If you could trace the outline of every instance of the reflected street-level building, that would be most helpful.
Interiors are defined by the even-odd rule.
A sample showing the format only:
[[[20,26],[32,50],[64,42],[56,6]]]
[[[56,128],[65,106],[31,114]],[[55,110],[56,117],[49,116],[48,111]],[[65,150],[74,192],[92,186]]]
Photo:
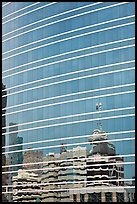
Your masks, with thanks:
[[[3,202],[45,202],[135,202],[135,46],[135,2],[2,2],[2,121],[2,198]]]

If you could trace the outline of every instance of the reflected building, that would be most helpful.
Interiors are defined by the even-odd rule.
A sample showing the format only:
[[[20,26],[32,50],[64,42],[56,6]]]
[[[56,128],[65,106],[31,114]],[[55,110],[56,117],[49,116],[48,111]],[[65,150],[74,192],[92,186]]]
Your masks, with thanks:
[[[120,157],[116,156],[116,151],[115,147],[111,142],[107,141],[109,139],[108,138],[107,134],[103,131],[99,129],[95,129],[92,136],[90,138],[89,136],[89,141],[93,147],[91,151],[88,151],[87,156],[86,170],[87,172],[85,179],[86,177],[86,188],[84,189],[74,190],[70,192],[74,194],[73,195],[71,201],[74,202],[122,202],[126,201],[126,191],[124,190],[124,159]],[[123,187],[118,189],[115,187],[119,186]]]
[[[42,196],[42,201],[45,202],[69,202],[70,200],[71,195],[69,189],[74,188],[81,188],[85,186],[84,180],[85,182],[86,178],[86,161],[87,151],[86,147],[82,147],[78,146],[72,149],[66,149],[65,147],[61,146],[61,150],[60,154],[50,153],[45,157],[44,156],[44,161],[45,163],[43,167],[44,168],[42,178],[42,183],[47,183],[47,185],[43,186],[43,189],[47,190],[47,193],[43,193]]]
[[[37,197],[43,202],[126,202],[126,192],[124,188],[124,159],[116,154],[116,149],[114,145],[109,141],[107,133],[98,129],[93,130],[93,135],[88,138],[90,143],[93,147],[91,151],[85,147],[78,146],[74,148],[70,149],[66,149],[65,146],[61,146],[61,150],[60,153],[49,153],[44,158],[42,152],[38,151],[29,150],[25,152],[23,166],[24,170],[18,171],[18,175],[12,178],[14,194],[13,192],[13,199],[16,201],[34,201]],[[29,195],[19,193],[21,189],[20,187],[16,186],[16,184],[23,184],[23,189],[34,191],[40,190],[41,192],[39,192],[32,194],[27,194]],[[39,169],[42,168],[42,170],[35,171],[35,169]],[[27,172],[27,170],[31,170],[31,172]],[[38,172],[42,172],[41,174]],[[29,164],[31,165],[24,165]]]
[[[97,129],[93,131],[93,136],[89,137],[89,143],[90,141],[92,146],[93,144],[93,149],[88,155],[88,160],[87,165],[89,165],[87,172],[87,181],[92,181],[96,180],[97,182],[88,185],[96,186],[94,185],[105,185],[110,186],[114,185],[119,186],[124,185],[124,184],[123,180],[120,183],[120,179],[125,179],[124,178],[124,159],[122,158],[116,157],[116,151],[115,147],[112,143],[107,141],[108,136],[107,135],[105,132],[98,129]],[[107,180],[105,182],[101,181],[103,180]],[[112,181],[114,180],[119,180],[117,181]]]
[[[41,192],[38,192],[38,190],[41,190],[41,186],[39,184],[41,183],[41,179],[42,171],[38,170],[42,168],[42,164],[40,164],[38,163],[43,161],[43,152],[41,151],[37,151],[31,150],[31,148],[29,148],[29,150],[26,151],[23,156],[23,163],[21,168],[23,168],[24,169],[19,169],[16,175],[14,173],[14,176],[10,179],[12,179],[13,189],[13,201],[16,202],[37,202],[38,199],[41,199]],[[24,186],[19,186],[22,185]],[[35,170],[36,168],[36,172]],[[26,165],[27,164],[29,165]]]
[[[44,161],[41,182],[46,185],[42,185],[42,190],[46,191],[42,193],[42,198],[41,196],[42,202],[58,202],[58,191],[56,191],[58,188],[58,180],[59,162],[60,154],[50,153],[43,157],[43,163]]]
[[[3,128],[6,127],[6,117],[7,116],[3,115],[4,114],[6,113],[7,99],[7,93],[6,89],[5,91],[6,87],[2,82],[2,96],[4,96],[2,99],[2,113],[3,117],[2,115],[2,133],[3,133],[7,132],[5,131],[7,130]],[[3,134],[2,137],[2,147],[6,146],[5,145],[5,135]],[[2,163],[4,166],[5,162],[5,156],[3,156],[2,159]],[[4,152],[4,148],[2,148],[2,152]]]
[[[135,202],[135,176],[133,176],[132,179],[133,179],[132,182],[126,182],[126,185],[129,186],[131,187],[129,188],[127,188],[126,191],[126,201],[129,202]]]
[[[9,123],[9,142],[10,148],[9,146],[9,151],[11,151],[12,152],[8,154],[7,162],[8,160],[8,165],[10,165],[9,170],[10,171],[12,171],[12,173],[8,174],[8,181],[11,186],[12,184],[12,177],[17,175],[18,170],[22,168],[23,158],[23,151],[22,153],[23,145],[23,138],[18,136],[18,127],[16,123],[11,123],[13,122]],[[9,202],[12,202],[13,196],[12,198],[12,194],[9,199]],[[9,191],[12,191],[12,187],[9,187]],[[19,166],[17,165],[20,164]]]
[[[81,188],[85,186],[85,184],[84,182],[86,178],[86,163],[87,151],[86,147],[82,147],[78,146],[74,148],[64,151],[60,154],[60,158],[61,162],[60,163],[60,167],[58,173],[58,181],[60,182],[59,187],[59,189],[62,189],[57,193],[59,193],[58,197],[60,202],[69,202],[70,200],[70,193],[69,189],[75,188]],[[64,189],[68,189],[69,190],[62,190]]]
[[[42,173],[43,172],[38,169],[40,169],[44,166],[40,163],[43,161],[43,152],[41,151],[36,151],[30,148],[26,151],[25,152],[23,156],[23,169],[26,170],[31,170],[31,172],[33,172],[39,175],[40,177]],[[25,164],[29,164],[30,165],[25,165]],[[35,170],[36,169],[38,170]]]
[[[21,151],[23,148],[23,138],[18,136],[18,127],[16,123],[11,123],[13,122],[9,123],[9,143],[11,146],[10,148],[9,146],[9,151],[13,152],[14,153],[10,153],[9,156],[9,164],[12,165],[22,164],[23,162],[23,152]],[[23,167],[20,166],[12,166],[14,167],[10,167],[12,171],[16,171],[20,169],[21,168]],[[18,173],[14,173],[14,175],[16,174]],[[13,133],[10,133],[11,132]],[[15,151],[15,154],[14,152]]]
[[[94,129],[92,137],[89,137],[89,141],[93,147],[90,152],[86,147],[82,147],[78,146],[72,149],[67,150],[65,147],[61,147],[62,152],[61,150],[60,154],[50,153],[42,160],[44,161],[43,168],[44,168],[41,182],[46,184],[44,187],[42,184],[42,189],[46,191],[45,193],[42,193],[42,201],[55,202],[113,202],[124,202],[126,199],[126,193],[124,189],[124,159],[116,154],[116,148],[111,142],[107,141],[108,139],[107,133],[98,129]],[[122,187],[117,190],[117,186]]]
[[[41,180],[41,178],[39,178],[38,174],[36,174],[32,172],[27,172],[24,170],[20,169],[19,171],[18,169],[18,174],[12,178],[13,188],[13,201],[16,202],[36,202],[38,198],[42,197],[41,196],[41,192],[38,191],[41,189],[41,186],[36,184],[40,184]]]
[[[22,168],[21,166],[17,166],[16,165],[21,164],[23,163],[23,151],[22,153],[23,145],[23,138],[18,136],[18,127],[16,123],[11,123],[13,122],[9,123],[9,145],[11,145],[11,147],[9,147],[9,151],[10,151],[12,152],[8,155],[9,159],[9,165],[15,165],[15,166],[14,166],[10,167],[10,170],[13,171],[17,171],[21,168]],[[18,173],[16,172],[12,175],[16,175]],[[15,150],[15,154],[14,152]]]
[[[2,115],[6,113],[7,99],[7,93],[6,89],[5,91],[6,87],[2,82],[2,96],[5,96],[2,99]],[[6,129],[3,128],[6,127],[6,116],[4,116],[6,115],[2,116],[2,153],[6,152],[5,151],[5,148],[4,147],[6,143],[5,142],[5,137],[4,133],[6,132]],[[2,186],[4,186],[8,184],[7,177],[7,175],[6,174],[2,174]],[[5,166],[6,164],[6,158],[5,154],[2,154],[2,166]],[[7,196],[6,194],[2,194],[2,202],[7,202]],[[3,172],[8,170],[7,169],[7,168],[3,168]],[[5,188],[2,188],[3,191],[5,191]]]

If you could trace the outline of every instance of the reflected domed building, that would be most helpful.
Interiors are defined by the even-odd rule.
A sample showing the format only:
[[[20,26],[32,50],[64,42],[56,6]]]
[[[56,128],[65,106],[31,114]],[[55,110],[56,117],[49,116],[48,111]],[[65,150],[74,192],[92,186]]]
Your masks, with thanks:
[[[108,139],[108,136],[106,132],[101,129],[103,128],[99,128],[94,130],[93,133],[88,139],[90,143],[91,147],[87,152],[86,171],[86,172],[85,178],[86,184],[85,188],[82,188],[78,190],[70,190],[71,197],[71,201],[76,202],[78,201],[83,202],[125,202],[126,200],[126,192],[124,188],[124,161],[123,157],[119,157],[116,153],[116,149],[115,145],[111,143]],[[120,188],[117,187],[119,186]]]
[[[95,129],[93,132],[93,136],[90,136],[88,139],[90,143],[91,141],[91,145],[93,145],[93,150],[91,154],[92,155],[96,155],[94,154],[100,153],[100,155],[110,155],[108,156],[112,155],[111,156],[116,154],[115,146],[110,142],[106,141],[108,138],[108,136],[105,131],[102,131],[98,129]],[[100,142],[98,141],[102,141],[102,143]]]
[[[115,147],[108,139],[108,135],[104,131],[97,129],[96,128],[93,132],[93,135],[89,137],[89,141],[93,147],[92,151],[88,154],[88,158],[87,165],[89,165],[88,169],[87,170],[87,181],[93,181],[92,183],[87,183],[87,186],[98,186],[102,185],[111,186],[116,185],[114,186],[124,185],[123,180],[121,183],[113,180],[122,179],[124,178],[124,164],[119,164],[117,163],[122,163],[124,162],[123,158],[117,157],[116,155],[116,151]],[[94,182],[95,179],[96,182]],[[101,181],[104,180],[106,181]]]

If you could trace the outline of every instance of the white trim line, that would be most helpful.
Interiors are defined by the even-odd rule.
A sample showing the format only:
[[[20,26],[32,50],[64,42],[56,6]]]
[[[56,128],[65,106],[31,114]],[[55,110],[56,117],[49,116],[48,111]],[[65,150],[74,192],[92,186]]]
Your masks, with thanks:
[[[32,42],[18,47],[5,52],[1,55],[3,55],[8,53],[19,49],[27,46],[41,42],[47,40],[57,37],[67,34],[75,32],[89,28],[90,28],[101,25],[117,21],[124,20],[130,18],[135,17],[135,15],[131,15],[131,16],[124,17],[111,20],[95,24],[94,24],[87,26],[79,28],[72,30],[62,33],[61,33],[48,37]]]
[[[59,54],[55,55],[45,58],[44,59],[44,60],[48,60],[54,58],[62,56],[73,53],[76,53],[80,51],[87,50],[93,48],[97,48],[101,46],[109,45],[121,42],[124,42],[129,40],[133,40],[136,38],[134,37],[130,38],[128,38],[120,40],[114,41],[109,42],[96,45],[82,48],[75,50]],[[33,48],[28,49],[18,53],[14,54],[2,59],[3,61],[16,56],[20,55],[20,54],[28,52],[34,50],[38,49],[42,47],[46,47],[46,44],[43,44],[45,45],[41,45]],[[134,22],[131,22],[131,24],[134,24]],[[123,25],[125,24],[121,25],[121,28]],[[11,70],[10,68],[9,71]],[[110,27],[109,28],[110,30]],[[85,33],[84,34],[85,36]]]
[[[3,90],[2,91],[2,92],[7,91],[12,89],[17,88],[28,85],[38,82],[44,81],[57,78],[60,77],[68,76],[69,75],[73,74],[73,75],[75,74],[84,72],[93,70],[97,70],[103,68],[105,68],[113,66],[121,65],[129,63],[131,63],[135,62],[135,60],[131,60],[129,61],[125,61],[117,63],[109,64],[101,66],[95,67],[87,68],[83,70],[79,70],[71,72],[70,72],[64,74],[56,75],[49,77],[33,81],[22,84],[7,88]]]
[[[38,102],[36,103],[42,102],[48,100],[48,101],[54,99],[63,98],[61,97],[66,97],[70,96],[77,95],[85,93],[89,93],[99,91],[111,89],[115,88],[119,88],[119,87],[121,88],[129,86],[133,86],[136,84],[134,83],[130,83],[132,84],[127,84],[114,86],[102,88],[94,89],[91,90],[78,92],[69,94],[54,96],[56,97],[51,97],[44,99],[37,100],[24,103],[12,106],[6,107],[8,108],[4,108],[1,110],[7,110],[11,108],[15,108],[21,106],[35,103]],[[6,96],[5,94],[4,96]]]
[[[4,152],[2,153],[3,155],[16,153],[19,152],[25,152],[33,150],[44,150],[42,149],[46,150],[44,149],[58,148],[62,146],[63,145],[55,145],[53,146],[46,146],[42,147],[32,148],[28,149],[30,148],[19,150],[15,150],[7,152]],[[126,141],[135,140],[135,137],[131,138],[132,137],[128,138],[122,138],[118,139],[106,140],[101,141],[102,142],[101,143],[112,142]],[[69,146],[76,146],[85,144],[85,145],[93,143],[92,144],[97,143],[98,142],[91,142],[87,141],[89,142],[81,142],[77,143],[65,144],[64,146],[68,147]],[[101,142],[99,141],[98,143],[99,143]]]
[[[74,9],[66,11],[62,13],[58,14],[48,17],[45,18],[38,21],[34,22],[22,27],[9,32],[3,35],[4,38],[6,35],[7,35],[20,30],[27,27],[40,23],[44,21],[49,20],[56,17],[69,13],[71,13],[71,12],[83,9],[89,7],[102,3],[103,2],[99,2],[97,3],[84,6]],[[10,39],[14,39],[13,38],[18,36],[19,34],[19,36],[24,34],[25,33],[32,32],[30,31],[37,30],[35,29],[37,28],[34,28],[16,35],[14,35],[14,36],[7,39],[6,40],[6,41]],[[45,24],[45,28],[46,27],[49,25],[55,24],[53,22],[57,23],[58,22],[66,20],[67,18],[64,18],[56,21],[50,22],[52,23]],[[37,29],[38,29],[44,26],[39,26]],[[71,17],[67,17],[69,18]]]
[[[12,167],[21,166],[23,165],[24,166],[38,164],[43,164],[43,165],[47,163],[49,164],[54,162],[53,161],[53,160],[49,160],[40,162],[27,163],[10,165],[2,166],[2,168]],[[63,159],[54,160],[55,164],[56,163],[69,162],[76,161],[80,161],[78,160],[82,161],[84,160],[85,162],[85,159],[88,163],[88,160],[93,160],[89,157],[85,157],[83,158],[75,158],[77,159],[73,158],[69,159],[65,159],[61,160]],[[118,157],[118,158],[121,157],[119,158],[124,157],[135,157],[135,154],[128,154],[126,155],[121,155],[109,156],[105,156],[105,159],[114,159]],[[100,156],[100,159],[104,159],[104,156]],[[101,141],[98,141],[98,143],[101,143]]]
[[[20,30],[29,26],[36,25],[34,24],[40,23],[47,20],[57,17],[63,15],[67,13],[70,13],[74,11],[80,10],[84,8],[86,8],[92,5],[93,7],[93,4],[91,4],[89,5],[83,6],[78,8],[66,11],[62,13],[51,16],[40,20],[29,24],[20,28],[14,30],[7,33],[3,35],[3,37],[12,33]],[[95,4],[94,5],[102,3],[103,2],[99,2]]]
[[[2,7],[3,7],[13,2],[9,2],[6,4],[2,5]]]
[[[12,128],[13,127],[17,127],[21,126],[28,125],[36,123],[47,122],[45,121],[50,121],[55,120],[53,121],[57,120],[70,118],[83,116],[88,115],[103,113],[111,112],[115,111],[128,110],[133,109],[136,107],[134,106],[130,107],[122,108],[113,109],[109,109],[96,112],[98,111],[87,112],[78,114],[67,115],[53,118],[44,119],[30,122],[23,123],[15,125],[4,127],[2,129]]]
[[[16,107],[30,104],[35,103],[46,101],[49,100],[47,101],[54,99],[56,99],[64,97],[72,96],[81,94],[90,93],[98,91],[107,90],[115,88],[121,88],[129,86],[133,86],[136,84],[134,83],[130,83],[132,84],[127,84],[114,86],[102,88],[89,90],[87,91],[78,92],[69,94],[54,96],[56,97],[45,98],[47,99],[42,99],[38,100],[25,103],[16,105],[15,106],[11,106],[8,108],[16,108]],[[39,107],[38,105],[37,108]],[[4,110],[6,109],[1,109]],[[4,115],[3,113],[2,116]]]
[[[92,183],[97,182],[95,183],[100,184],[100,182],[106,182],[108,183],[114,181],[131,181],[135,180],[134,178],[130,179],[122,178],[124,179],[117,179],[103,180],[105,179],[101,180],[97,180],[91,181],[83,180],[82,178],[82,181],[75,181],[71,182],[73,181],[59,182],[51,182],[47,183],[49,182],[43,183],[36,183],[28,184],[30,183],[22,184],[16,184],[16,187],[23,186],[36,186],[34,185],[38,186],[51,185],[57,184],[56,185],[62,184],[62,185],[66,184],[64,185],[68,184],[72,184],[87,183]],[[12,186],[14,185],[5,185],[7,186],[2,186],[2,188],[14,187]],[[77,179],[77,176],[76,177]],[[44,178],[43,179],[44,181]]]
[[[3,17],[2,20],[10,16],[23,10],[33,6],[42,2],[36,2],[36,3],[29,5],[18,10]]]
[[[31,192],[42,192],[57,191],[69,191],[67,190],[71,191],[70,190],[76,191],[74,190],[87,190],[92,187],[85,187],[87,188],[82,187],[80,188],[71,188],[63,189],[65,188],[61,189],[56,189],[42,190],[30,191],[30,189],[27,191],[18,191],[18,193]],[[111,186],[111,189],[132,189],[133,188],[134,190],[135,186]],[[98,188],[99,189],[101,193],[101,189],[109,189],[110,191],[110,186],[108,187],[105,186],[97,187],[94,186],[94,190],[95,192]],[[2,194],[13,194],[13,191],[8,191],[6,192],[2,192]]]
[[[87,119],[83,120],[80,120],[67,122],[54,124],[47,125],[35,127],[31,128],[23,129],[17,131],[7,132],[4,134],[4,133],[1,135],[8,135],[6,134],[11,135],[13,133],[18,132],[16,133],[27,131],[38,129],[48,128],[49,127],[53,127],[67,125],[79,123],[88,122],[99,120],[115,119],[122,117],[131,117],[136,115],[134,114],[129,114],[125,115],[119,115],[115,116],[103,117],[101,119],[99,118],[90,119],[86,120]]]
[[[45,143],[50,142],[54,141],[52,142],[63,140],[68,140],[72,139],[72,140],[74,139],[85,138],[93,136],[93,134],[89,134],[91,135],[83,135],[71,136],[63,138],[56,138],[47,140],[43,140],[39,141],[31,142],[21,144],[17,144],[13,145],[2,146],[2,148],[6,148],[13,147],[21,146],[24,145],[22,146],[33,144]],[[109,133],[109,137],[111,135],[121,134],[134,133],[135,133],[135,130],[131,130],[127,131],[113,132],[106,132],[107,136]],[[105,134],[99,134],[100,136]],[[96,142],[99,143],[99,142],[100,141]]]
[[[38,7],[32,10],[27,12],[15,17],[8,20],[2,23],[2,25],[3,25],[13,20],[23,16],[27,14],[31,13],[42,8],[44,8],[56,3],[58,2],[53,2],[51,3],[50,3],[40,7]]]
[[[79,101],[87,100],[95,98],[99,98],[103,97],[112,96],[124,94],[130,93],[134,93],[136,91],[134,90],[131,91],[119,92],[111,94],[98,95],[96,96],[88,97],[77,99],[65,101],[53,103],[39,106],[29,108],[16,111],[10,112],[11,113],[2,114],[2,116],[6,115],[10,115],[14,113],[24,112],[25,111],[32,110],[40,108],[53,106],[63,104],[74,102]]]
[[[117,50],[123,49],[131,47],[134,47],[135,45],[136,44],[132,44],[130,45],[119,47],[113,48],[106,50],[104,50],[92,53],[81,55],[74,57],[69,58],[65,58],[65,59],[53,62],[48,63],[43,65],[38,65],[40,66],[33,67],[29,69],[24,70],[13,74],[8,75],[2,78],[4,79],[8,77],[9,77],[20,74],[21,73],[27,72],[31,70],[34,70],[39,68],[46,67],[50,65],[57,64],[59,63],[68,61],[81,58],[90,56],[98,54],[112,51]]]
[[[82,37],[87,35],[96,33],[108,30],[114,29],[116,28],[125,26],[135,24],[135,22],[131,22],[129,23],[123,24],[110,27],[101,29],[99,30],[92,31],[85,33],[70,37],[55,41],[49,43],[33,48],[29,49],[32,50],[34,50],[38,48],[44,47],[48,47],[47,46],[55,44],[59,42],[65,42],[63,41],[74,39],[78,37]],[[21,65],[15,67],[4,71],[3,73],[7,71],[10,71],[18,68],[23,67],[27,65],[34,64],[38,62],[40,62],[47,59],[48,58],[44,58],[34,61],[29,62],[25,64]],[[20,53],[24,53],[28,51],[25,51],[27,50],[23,51]],[[19,53],[18,53],[13,56],[15,56],[21,54]],[[10,57],[6,58],[1,60],[4,60],[10,58]],[[117,42],[116,40],[115,42]]]
[[[50,25],[56,24],[56,23],[64,21],[70,19],[80,16],[82,16],[86,14],[92,13],[97,11],[102,10],[113,7],[129,3],[130,2],[125,2],[117,4],[116,4],[109,6],[108,6],[101,8],[97,9],[82,13],[75,15],[65,18],[55,21],[52,22],[38,27],[32,29],[21,33],[13,36],[7,39],[2,41],[3,42],[5,42],[6,41],[14,38],[25,34],[41,28],[46,27]],[[50,17],[49,18],[47,19],[42,19],[41,21],[37,21],[36,23],[40,22],[44,20],[50,20],[48,19],[50,18],[51,20],[51,17],[53,18],[53,16]],[[100,3],[104,3],[103,2],[100,2],[96,3],[96,5]],[[57,14],[58,16],[60,15],[58,14]]]
[[[50,170],[57,169],[65,169],[74,168],[78,168],[83,167],[81,168],[85,167],[85,168],[93,166],[93,167],[96,166],[106,166],[106,162],[105,164],[98,164],[86,165],[74,166],[76,165],[71,166],[67,166],[63,167],[65,166],[57,167],[56,167],[40,168],[42,169],[38,168],[40,169],[28,169],[24,170],[27,172],[32,171],[40,171],[47,170],[52,169]],[[118,165],[125,164],[123,165],[130,164],[135,164],[135,162],[118,162],[120,163],[114,162],[116,163],[112,162],[114,163],[107,163],[107,165],[113,165],[120,164]],[[18,172],[18,170],[14,171],[1,172],[3,173],[1,174],[5,174]]]
[[[95,74],[88,75],[79,77],[72,78],[60,81],[58,81],[50,83],[37,86],[29,88],[24,89],[22,90],[7,94],[3,95],[2,98],[6,97],[4,96],[8,97],[8,96],[17,94],[26,92],[27,91],[38,89],[44,87],[48,87],[54,85],[56,85],[64,83],[71,82],[77,80],[77,81],[79,80],[93,77],[106,75],[109,74],[111,74],[119,72],[119,73],[122,72],[128,71],[135,70],[135,67],[129,67],[131,68],[127,68],[116,70],[104,72],[99,73]]]

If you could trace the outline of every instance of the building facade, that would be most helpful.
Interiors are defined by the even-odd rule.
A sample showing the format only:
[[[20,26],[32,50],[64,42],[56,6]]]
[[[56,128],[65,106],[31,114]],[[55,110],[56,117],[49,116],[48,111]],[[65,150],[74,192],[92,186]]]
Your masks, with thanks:
[[[23,151],[22,153],[23,145],[23,138],[18,136],[18,127],[16,123],[9,123],[9,146],[10,144],[9,150],[10,154],[9,152],[9,165],[14,165],[10,167],[10,169],[11,171],[15,171],[15,173],[13,172],[14,175],[16,175],[18,170],[21,168],[21,164],[23,164]],[[20,164],[20,167],[15,165]]]
[[[5,130],[6,124],[6,116],[2,116],[2,167],[6,166],[6,157],[3,153],[5,152],[5,134],[3,134],[7,131]],[[2,82],[2,95],[6,95],[4,96],[6,97],[2,98],[2,109],[6,108],[7,102],[7,98],[6,94],[7,94],[5,90],[6,88],[4,84]],[[8,179],[6,174],[5,174],[3,175],[2,176],[2,186],[5,186],[8,184]],[[2,202],[7,202],[7,196],[6,194],[4,195],[3,193],[2,198]],[[5,114],[6,112],[6,110],[2,110],[2,114]],[[3,171],[7,171],[7,168],[3,168]],[[7,188],[3,187],[2,190],[6,191],[6,189]]]
[[[41,191],[40,193],[39,191],[41,187],[40,185],[36,185],[36,184],[40,184],[40,179],[37,174],[30,172],[29,173],[24,170],[21,170],[20,168],[17,175],[12,177],[13,187],[13,202],[36,202],[37,199],[40,199],[41,195]],[[22,185],[23,183],[23,187]]]
[[[68,150],[64,148],[62,152],[62,145],[60,153],[50,153],[43,157],[43,162],[39,162],[42,164],[43,163],[42,169],[38,169],[41,173],[35,170],[38,164],[38,161],[32,159],[40,152],[35,152],[31,151],[26,155],[27,159],[29,158],[35,167],[31,171],[32,167],[30,164],[30,169],[26,168],[23,170],[19,169],[17,176],[13,176],[12,183],[13,181],[13,201],[22,202],[34,201],[39,198],[41,202],[107,202],[125,202],[127,193],[124,187],[124,181],[123,183],[124,175],[123,162],[122,158],[117,157],[115,158],[109,158],[109,156],[112,156],[112,151],[107,149],[107,153],[104,154],[104,149],[98,149],[95,153],[94,148],[90,154],[86,147],[82,147],[78,146],[72,149]],[[102,132],[95,129],[93,138],[97,132]],[[128,190],[128,196],[133,196],[133,191],[129,194]],[[27,192],[29,189],[29,194],[27,197]],[[33,194],[33,190],[35,192],[31,197],[31,193]],[[117,187],[122,187],[118,190]],[[103,134],[105,136],[104,131]]]
[[[124,186],[124,158],[122,157],[118,157],[118,155],[116,155],[116,149],[114,145],[108,140],[108,135],[103,131],[97,129],[93,131],[93,136],[89,137],[89,141],[90,141],[93,148],[87,156],[89,159],[87,162],[88,167],[87,172],[87,181],[89,181],[89,185],[87,182],[87,186],[113,186]]]
[[[10,197],[9,202],[11,202],[13,197],[13,181],[18,175],[18,170],[22,169],[28,173],[36,173],[40,172],[40,176],[43,180],[40,185],[39,190],[43,199],[50,198],[54,195],[55,202],[60,202],[71,197],[71,201],[90,199],[95,201],[105,199],[118,200],[128,198],[127,193],[134,195],[134,185],[128,185],[129,182],[134,184],[135,168],[135,66],[135,2],[2,2],[2,9],[2,78],[3,84],[7,86],[3,92],[3,99],[7,97],[7,105],[2,107],[2,116],[6,121],[5,127],[3,127],[2,138],[5,138],[5,147],[2,153],[5,160],[9,161],[7,165],[3,163],[3,174],[11,178],[8,184],[4,184],[3,195]],[[113,175],[108,182],[103,183],[105,179],[100,177],[100,184],[91,187],[93,191],[88,191],[87,181],[91,181],[94,176],[94,184],[98,179],[99,171],[105,172],[106,168],[106,175]],[[102,136],[104,141],[100,140],[94,142],[94,130],[104,131],[109,137]],[[95,169],[95,160],[98,159],[98,164],[106,162],[107,166],[101,168]],[[42,152],[41,159],[38,154],[33,154],[29,157],[28,147],[34,152]],[[91,171],[85,167],[90,164],[94,170],[94,175],[91,175]],[[15,162],[11,163],[19,154],[23,164],[18,160]],[[108,188],[110,183],[116,186],[111,186],[115,192],[111,190],[109,195]],[[58,163],[55,155],[60,155],[62,162]],[[13,137],[20,138],[20,141],[11,142]],[[48,185],[53,188],[54,192],[46,189]],[[51,173],[49,182],[46,181],[46,176]],[[59,188],[55,182],[63,182]],[[78,154],[80,147],[82,152],[83,156]],[[25,187],[22,181],[22,189]],[[105,160],[101,160],[103,155]],[[114,168],[113,163],[117,163]],[[74,168],[78,163],[78,168]],[[36,163],[33,167],[32,162]],[[12,155],[16,155],[13,159]],[[37,172],[33,168],[37,168]],[[76,184],[79,180],[80,184]],[[29,191],[28,187],[25,191]],[[46,183],[43,187],[43,182]],[[88,140],[89,137],[93,139]]]
[[[40,177],[42,173],[43,172],[38,170],[41,169],[43,165],[42,164],[41,162],[43,161],[43,152],[41,151],[33,151],[33,149],[31,150],[30,148],[27,152],[26,150],[23,157],[23,164],[27,164],[27,165],[23,165],[23,169],[27,170],[31,170],[33,172],[34,169],[34,173],[38,174]],[[31,165],[28,165],[29,163]]]

